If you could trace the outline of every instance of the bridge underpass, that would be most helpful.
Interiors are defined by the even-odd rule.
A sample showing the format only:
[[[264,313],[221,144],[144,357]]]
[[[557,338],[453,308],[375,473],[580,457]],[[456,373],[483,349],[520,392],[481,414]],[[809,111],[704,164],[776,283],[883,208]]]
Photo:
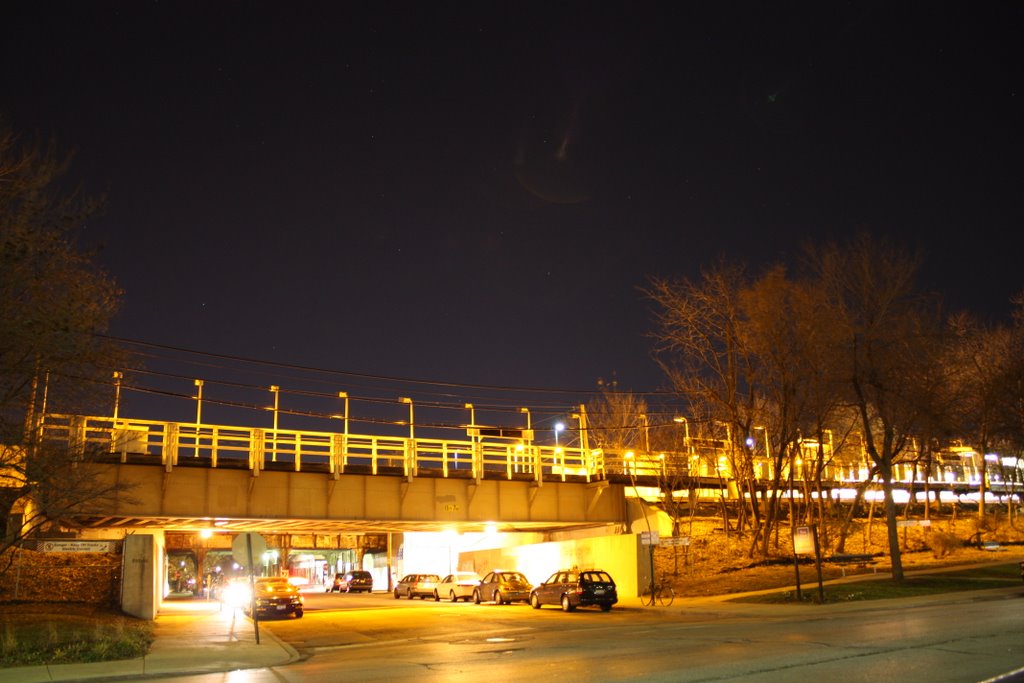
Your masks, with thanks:
[[[219,558],[230,558],[231,539],[240,532],[259,532],[278,554],[264,571],[300,570],[312,584],[338,570],[369,568],[379,589],[389,589],[396,573],[416,570],[443,574],[463,568],[458,561],[464,549],[623,533],[629,523],[624,486],[574,475],[539,482],[529,471],[496,478],[444,477],[428,470],[413,478],[397,473],[360,474],[348,473],[335,477],[328,472],[295,471],[293,467],[261,470],[257,476],[247,469],[202,466],[197,462],[168,469],[154,458],[146,464],[136,464],[103,454],[99,458],[117,462],[83,462],[100,484],[123,487],[112,500],[96,501],[73,521],[90,537],[152,533],[170,563],[157,573],[173,576],[179,561],[188,561],[191,574],[201,576],[208,573],[207,553]],[[410,538],[410,534],[424,536],[427,541]],[[506,533],[517,537],[497,540]]]

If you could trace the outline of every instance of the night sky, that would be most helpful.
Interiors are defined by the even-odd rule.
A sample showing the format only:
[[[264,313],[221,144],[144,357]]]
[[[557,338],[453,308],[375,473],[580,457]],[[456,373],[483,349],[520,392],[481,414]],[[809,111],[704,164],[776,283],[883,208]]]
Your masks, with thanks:
[[[169,346],[347,372],[480,385],[589,390],[614,373],[623,389],[654,390],[664,381],[650,357],[652,314],[639,289],[650,276],[696,276],[722,256],[757,266],[795,255],[803,241],[843,238],[863,229],[926,251],[926,285],[943,291],[950,306],[1003,317],[1018,290],[1022,184],[1022,6],[1018,3],[477,3],[41,2],[7,3],[0,16],[0,117],[21,134],[50,136],[77,153],[71,179],[92,194],[107,193],[107,211],[89,222],[82,239],[126,291],[112,335]]]

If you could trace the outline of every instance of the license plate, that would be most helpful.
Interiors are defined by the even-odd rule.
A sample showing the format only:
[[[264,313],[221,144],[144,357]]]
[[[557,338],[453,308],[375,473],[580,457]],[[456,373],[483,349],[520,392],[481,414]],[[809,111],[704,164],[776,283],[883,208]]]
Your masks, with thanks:
[[[288,607],[285,605],[277,605],[276,608],[277,610],[282,611],[286,609]]]
[[[596,589],[594,592],[595,595],[603,595],[605,594],[605,590],[603,589]]]

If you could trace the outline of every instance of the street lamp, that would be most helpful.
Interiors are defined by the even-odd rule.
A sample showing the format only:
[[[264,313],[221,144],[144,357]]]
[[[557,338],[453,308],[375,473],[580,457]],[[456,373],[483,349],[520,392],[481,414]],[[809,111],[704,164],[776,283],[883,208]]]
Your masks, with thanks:
[[[279,400],[279,385],[271,385],[268,390],[272,393],[274,398],[273,413],[273,433],[271,445],[272,445],[272,462],[276,462],[277,450],[276,444],[277,440]]]
[[[119,371],[113,371],[113,377],[115,384],[115,398],[113,410],[113,420],[116,428],[116,423],[118,419],[121,388],[123,373]]]
[[[196,424],[195,447],[194,457],[199,457],[200,432],[200,428],[202,411],[203,381],[202,379],[195,379],[194,384],[197,388],[197,394],[196,398],[197,402],[196,411]]]
[[[408,397],[399,397],[398,400],[401,403],[405,403],[409,405],[409,437],[411,443],[414,439],[414,408],[412,399]]]
[[[344,400],[343,421],[343,452],[347,453],[347,444],[349,433],[349,397],[347,392],[342,391],[338,393],[338,397]]]
[[[560,422],[556,422],[553,427],[554,428],[555,442],[555,447],[558,448],[558,438],[559,432],[565,429],[564,423]]]
[[[681,416],[677,416],[673,418],[673,422],[683,424],[684,428],[684,448],[689,449],[690,443],[690,436],[689,432],[688,421],[686,417]]]
[[[644,430],[645,446],[645,452],[650,454],[651,450],[650,448],[649,433],[649,420],[647,414],[639,414],[639,418],[641,419],[643,426]]]
[[[115,453],[117,446],[117,423],[118,419],[121,385],[123,377],[123,373],[119,371],[114,371],[113,376],[115,387],[115,399],[113,409],[113,422],[111,430],[110,452]]]

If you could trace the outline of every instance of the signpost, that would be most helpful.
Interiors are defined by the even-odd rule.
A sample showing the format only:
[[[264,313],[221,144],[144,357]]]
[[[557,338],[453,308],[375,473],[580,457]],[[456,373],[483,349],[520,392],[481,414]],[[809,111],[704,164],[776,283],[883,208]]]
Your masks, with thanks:
[[[659,543],[659,534],[655,531],[648,531],[640,533],[641,544],[647,546],[649,550],[650,574],[650,588],[652,604],[655,596],[656,583],[655,582],[655,566],[654,549]]]
[[[232,543],[232,553],[236,559],[242,557],[249,574],[250,598],[250,608],[254,626],[256,643],[260,645],[260,639],[258,623],[258,615],[256,607],[255,584],[254,568],[255,564],[254,558],[262,557],[268,548],[264,539],[259,533],[247,532],[237,535]]]
[[[793,542],[794,564],[796,576],[796,589],[798,601],[802,599],[798,555],[805,554],[814,554],[819,590],[819,603],[824,603],[823,583],[820,548],[817,534],[816,525],[795,527],[793,529]]]

